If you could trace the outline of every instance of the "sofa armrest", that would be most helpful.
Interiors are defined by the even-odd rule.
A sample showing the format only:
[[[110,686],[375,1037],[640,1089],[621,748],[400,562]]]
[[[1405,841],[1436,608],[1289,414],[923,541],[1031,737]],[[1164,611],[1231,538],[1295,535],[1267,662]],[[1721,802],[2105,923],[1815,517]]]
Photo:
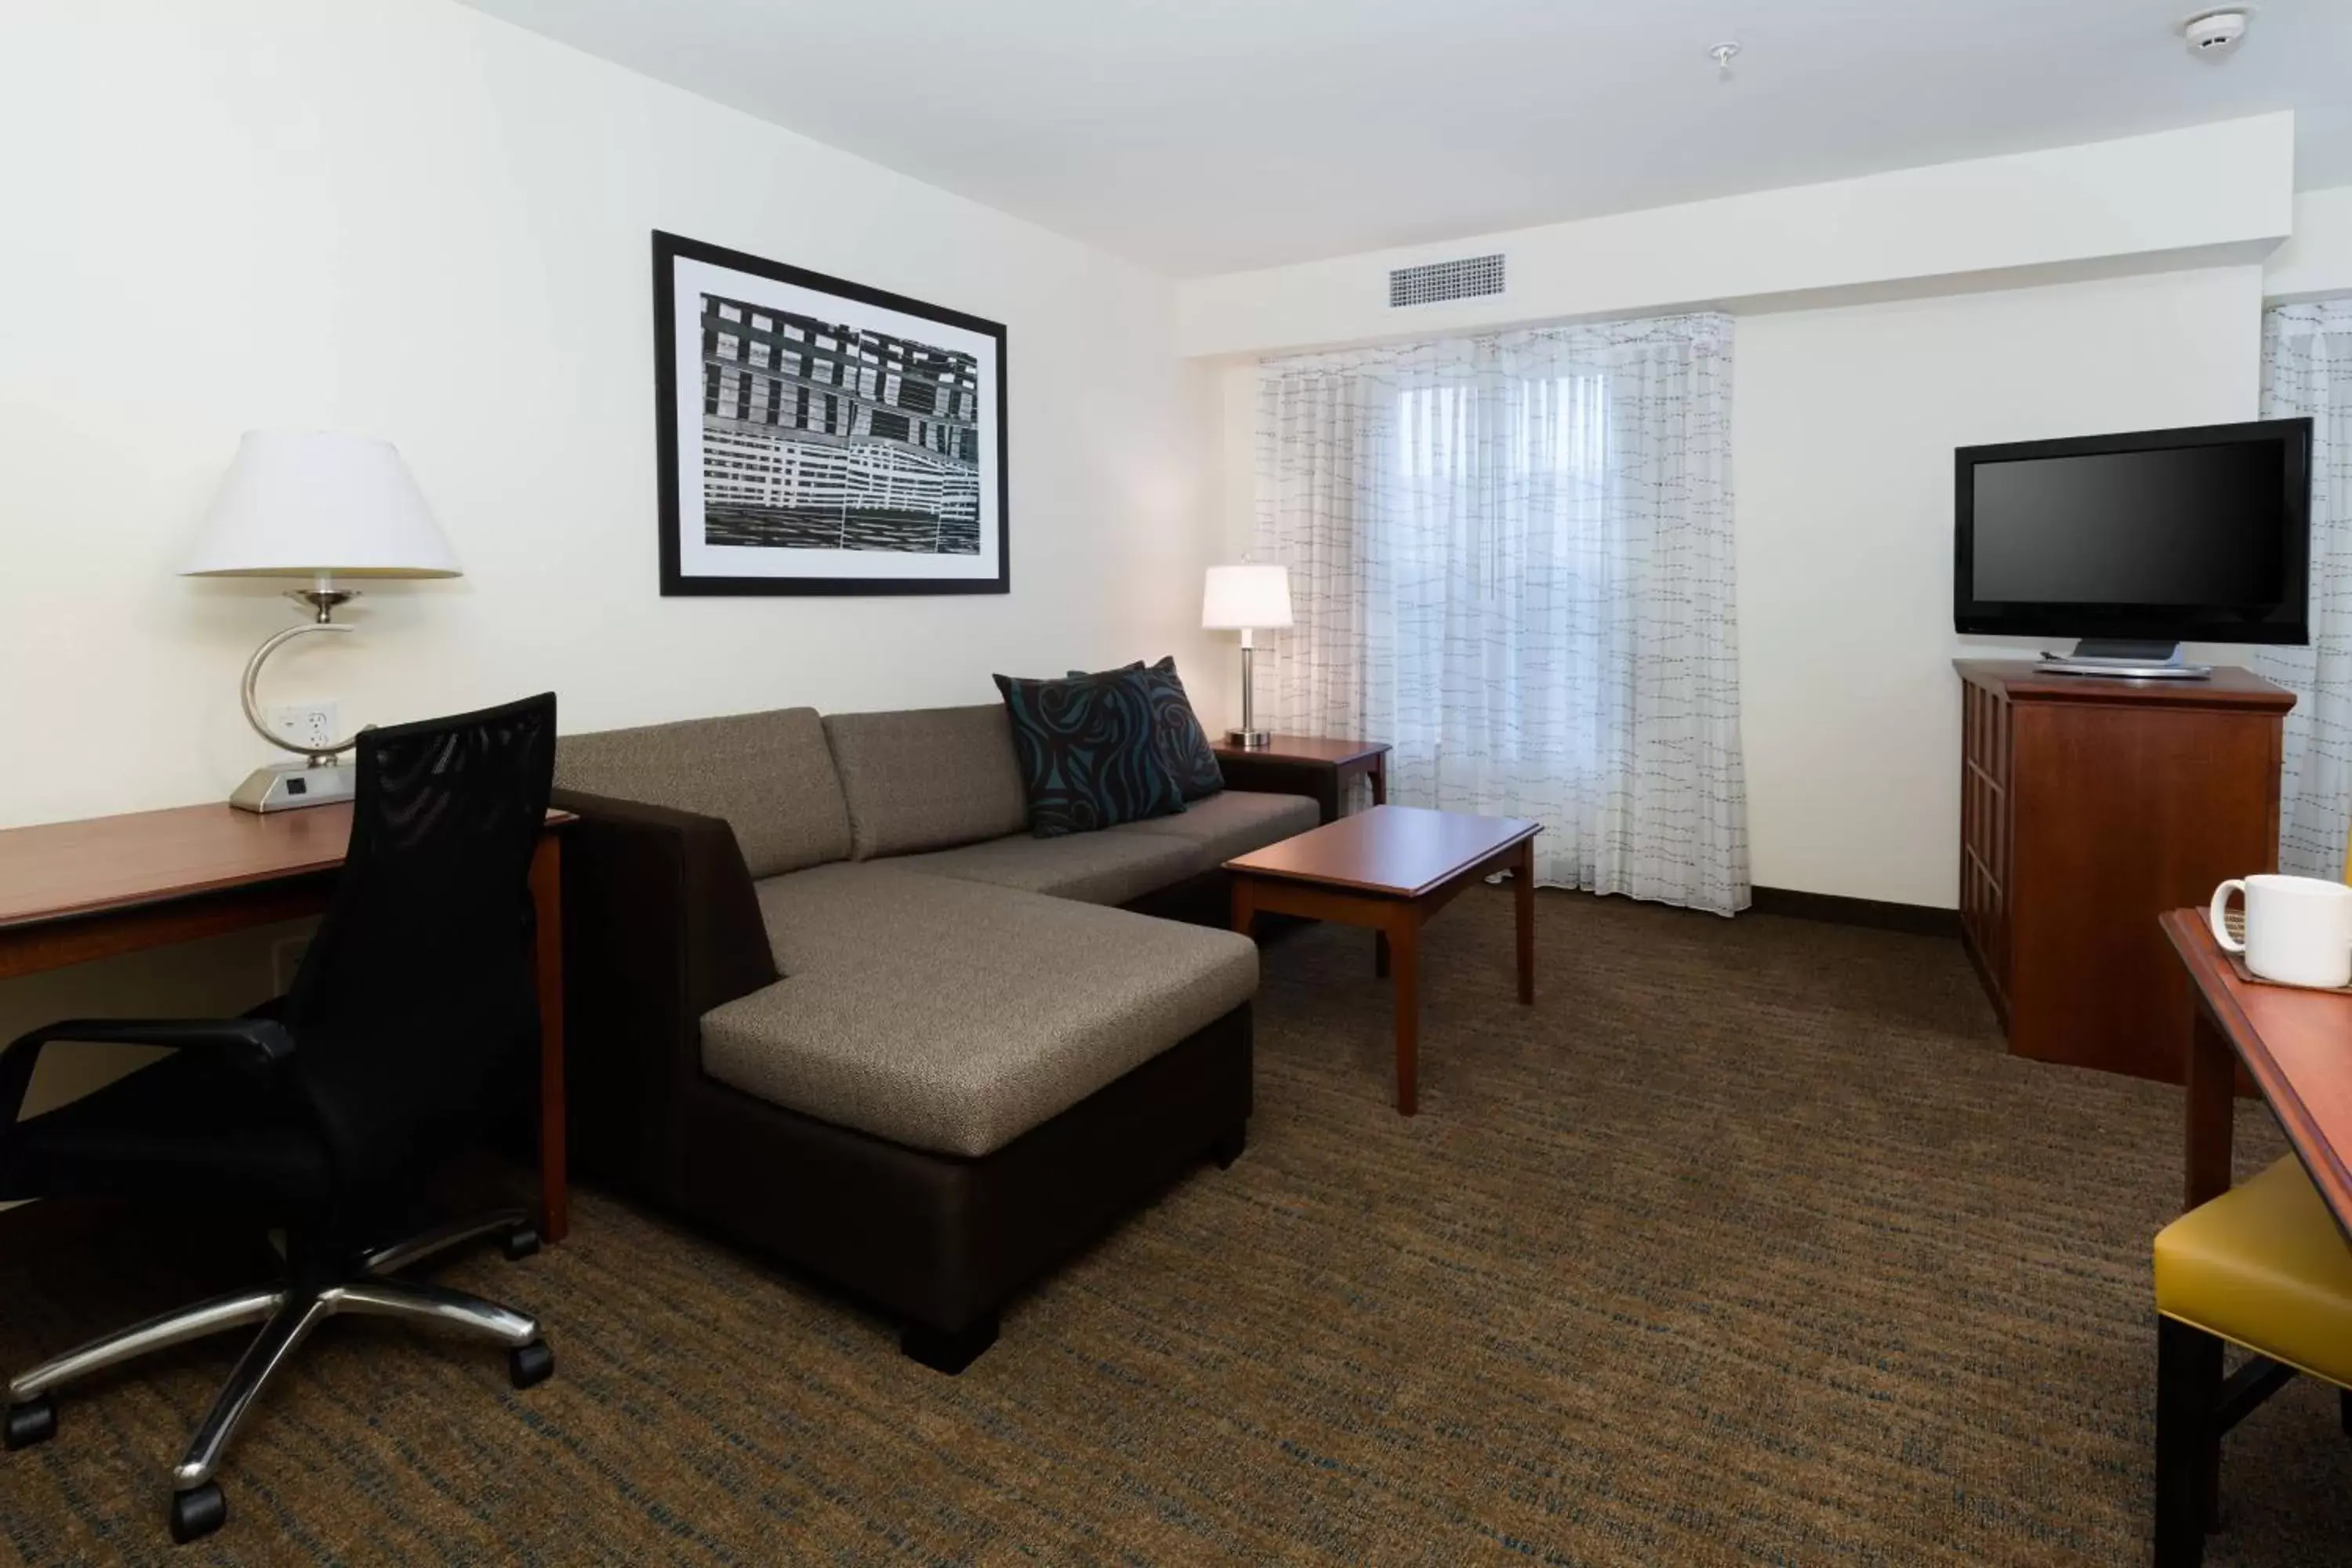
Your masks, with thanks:
[[[686,1100],[701,1073],[699,1019],[711,1009],[779,978],[755,892],[732,830],[724,820],[640,803],[558,790],[551,802],[581,818],[564,833],[563,909],[567,1090],[570,1147],[582,1171],[613,1179],[646,1196],[675,1203],[682,1192]]]

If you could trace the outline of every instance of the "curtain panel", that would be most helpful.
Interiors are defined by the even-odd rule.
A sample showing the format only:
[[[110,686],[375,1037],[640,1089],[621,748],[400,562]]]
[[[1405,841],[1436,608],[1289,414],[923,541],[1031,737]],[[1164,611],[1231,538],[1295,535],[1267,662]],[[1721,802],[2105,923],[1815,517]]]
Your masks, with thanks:
[[[2260,650],[2252,661],[2258,673],[2294,691],[2299,700],[2285,720],[2282,784],[2280,867],[2285,872],[2336,879],[2343,874],[2352,824],[2352,298],[2271,308],[2263,322],[2263,417],[2311,416],[2314,421],[2308,647]]]
[[[1290,567],[1296,625],[1260,652],[1260,696],[1276,729],[1389,740],[1391,801],[1538,820],[1538,882],[1733,913],[1750,900],[1737,678],[1729,423],[1733,336],[1727,316],[1697,314],[1287,358],[1260,366],[1256,436],[1257,556]]]

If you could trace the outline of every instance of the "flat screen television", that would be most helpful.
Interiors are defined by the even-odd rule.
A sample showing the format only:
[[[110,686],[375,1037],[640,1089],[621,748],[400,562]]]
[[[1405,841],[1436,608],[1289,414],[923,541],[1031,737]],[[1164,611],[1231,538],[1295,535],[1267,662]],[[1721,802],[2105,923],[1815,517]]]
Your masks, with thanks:
[[[1955,623],[1958,632],[2084,638],[2082,655],[2135,653],[2144,658],[2185,640],[2252,644],[2303,644],[2307,638],[2311,420],[2298,418],[1966,447],[1957,449]]]

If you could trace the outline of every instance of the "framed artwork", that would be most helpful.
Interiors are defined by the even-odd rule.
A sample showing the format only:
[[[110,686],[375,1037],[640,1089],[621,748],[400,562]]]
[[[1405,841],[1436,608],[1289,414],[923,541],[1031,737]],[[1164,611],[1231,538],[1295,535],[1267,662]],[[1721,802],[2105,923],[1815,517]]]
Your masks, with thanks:
[[[653,237],[661,587],[663,595],[1006,593],[1009,589],[1003,325],[657,230]]]

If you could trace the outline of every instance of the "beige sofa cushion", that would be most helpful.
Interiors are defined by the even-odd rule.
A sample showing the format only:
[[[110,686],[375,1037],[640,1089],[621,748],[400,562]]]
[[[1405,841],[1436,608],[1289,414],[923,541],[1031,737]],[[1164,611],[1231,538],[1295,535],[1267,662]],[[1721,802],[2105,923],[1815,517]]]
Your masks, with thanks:
[[[824,721],[848,810],[855,858],[863,859],[947,847],[1027,831],[1028,809],[1006,714],[1000,702],[969,707],[831,715]]]
[[[932,853],[893,858],[891,867],[1100,904],[1119,904],[1192,876],[1201,859],[1196,847],[1172,837],[1145,837],[1109,830],[1042,839],[1021,835]]]
[[[703,1066],[715,1079],[770,1102],[912,1147],[972,1158],[991,1153],[1253,997],[1259,978],[1255,944],[1239,936],[1074,901],[872,864],[832,865],[762,882],[757,889],[777,961],[789,977],[715,1009],[702,1018]]]
[[[753,878],[772,876],[847,857],[852,844],[848,814],[817,710],[804,707],[559,737],[556,751],[556,788],[650,804],[727,820]]]
[[[1207,871],[1236,857],[1307,831],[1320,824],[1319,807],[1314,800],[1301,796],[1227,790],[1193,801],[1180,814],[1128,824],[1108,830],[1106,837],[1145,836],[1182,841],[1195,849],[1193,871]]]

